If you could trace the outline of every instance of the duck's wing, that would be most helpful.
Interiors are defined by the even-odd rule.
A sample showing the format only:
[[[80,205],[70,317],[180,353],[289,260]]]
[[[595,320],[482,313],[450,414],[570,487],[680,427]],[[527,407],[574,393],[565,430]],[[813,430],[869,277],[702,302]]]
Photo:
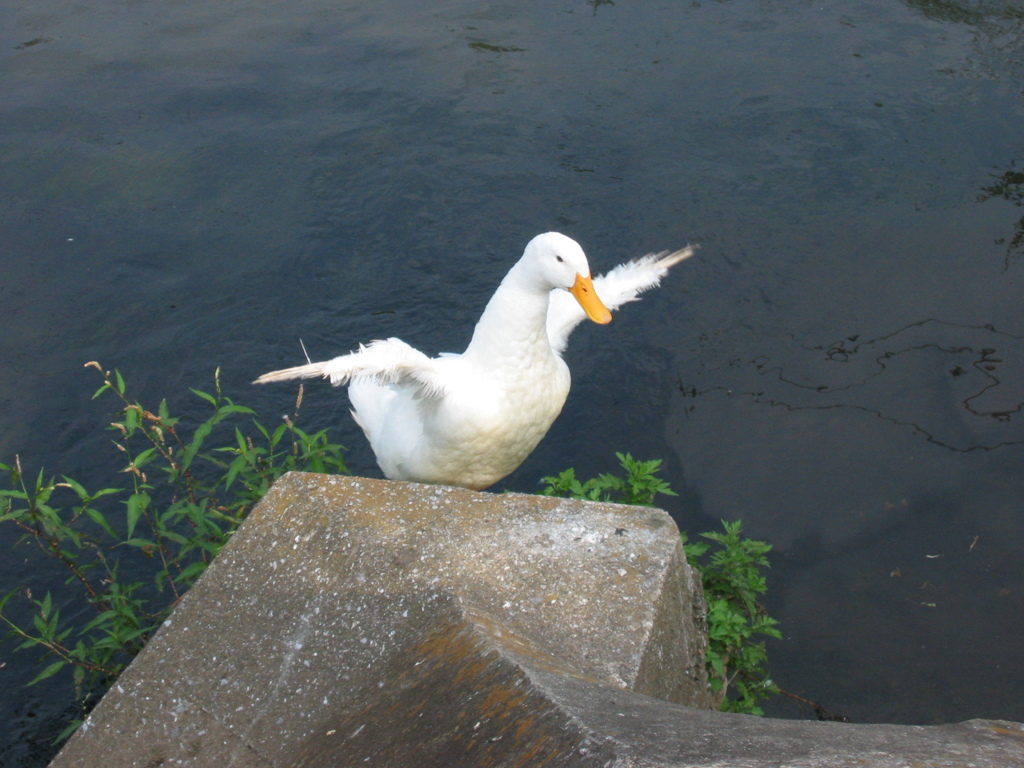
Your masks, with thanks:
[[[680,251],[653,253],[620,265],[593,280],[595,291],[605,306],[612,310],[637,299],[640,293],[657,286],[671,267],[693,255],[696,247],[688,246]],[[547,318],[547,331],[550,344],[556,353],[560,354],[565,351],[571,331],[587,316],[573,296],[566,291],[556,289],[551,293]]]
[[[413,387],[421,397],[435,398],[443,396],[447,390],[444,376],[435,359],[431,358],[397,338],[390,338],[361,345],[357,351],[325,361],[274,371],[261,375],[253,383],[258,384],[317,377],[329,379],[334,386],[340,386],[357,377],[371,377],[382,383],[402,383]]]

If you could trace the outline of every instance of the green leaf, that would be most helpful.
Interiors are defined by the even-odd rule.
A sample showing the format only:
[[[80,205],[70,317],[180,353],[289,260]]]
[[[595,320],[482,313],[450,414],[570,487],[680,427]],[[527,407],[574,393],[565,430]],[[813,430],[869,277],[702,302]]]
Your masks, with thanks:
[[[9,592],[0,599],[0,613],[1,615],[8,601],[16,594],[20,593],[22,589],[18,588]]]
[[[244,406],[232,404],[229,404],[218,408],[217,412],[218,421],[222,418],[228,415],[237,413],[253,415],[256,413],[250,408]]]
[[[152,456],[157,450],[157,446],[153,446],[146,449],[137,454],[132,463],[136,468],[140,468],[150,461]]]
[[[89,498],[89,494],[82,485],[73,479],[65,475],[61,475],[65,483],[78,495],[81,500],[85,500]]]
[[[225,490],[230,489],[239,472],[240,472],[249,465],[246,455],[239,455],[232,461],[224,478],[224,486]]]
[[[158,546],[155,541],[148,539],[135,537],[137,538],[126,539],[122,544],[132,546],[139,548],[155,548]]]
[[[139,638],[147,635],[153,631],[154,627],[150,625],[145,625],[121,635],[121,639],[122,643],[129,643]]]
[[[182,535],[170,530],[168,530],[163,532],[164,538],[181,545],[185,545],[190,543],[190,539]]]
[[[236,427],[234,433],[240,454],[248,455],[249,449],[246,439],[241,430]]]
[[[208,564],[200,561],[191,564],[182,570],[182,572],[175,577],[174,581],[178,583],[190,583],[205,571]]]
[[[139,426],[139,414],[137,409],[133,407],[127,407],[124,413],[124,423],[129,435],[133,434]]]
[[[62,660],[54,662],[48,666],[28,683],[25,685],[29,686],[33,685],[52,676],[67,664],[67,662]]]
[[[278,445],[286,433],[288,426],[286,423],[281,423],[275,430],[270,440],[271,449]]]
[[[53,744],[56,745],[70,736],[82,726],[82,719],[73,720],[68,724],[66,728],[61,731],[53,741]]]
[[[117,612],[113,610],[108,610],[101,613],[86,624],[79,630],[79,634],[84,634],[96,628],[113,620],[117,616]]]
[[[148,494],[143,492],[132,494],[129,498],[127,504],[127,538],[131,539],[133,535],[136,524],[147,508],[151,500]]]
[[[213,396],[205,392],[192,388],[189,390],[194,394],[200,397],[216,407],[217,401]]]
[[[188,469],[207,436],[211,433],[213,425],[212,421],[205,421],[197,427],[192,439],[187,448],[181,463],[183,469]]]
[[[87,507],[85,510],[86,515],[104,531],[107,535],[116,540],[119,538],[102,513],[91,507]]]

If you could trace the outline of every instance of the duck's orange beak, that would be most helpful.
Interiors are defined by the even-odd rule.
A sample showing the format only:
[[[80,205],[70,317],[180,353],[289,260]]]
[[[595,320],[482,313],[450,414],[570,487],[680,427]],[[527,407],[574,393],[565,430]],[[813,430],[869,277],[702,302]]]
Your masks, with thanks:
[[[569,290],[592,321],[599,324],[608,324],[613,317],[610,312],[601,301],[594,289],[591,278],[577,274],[575,283]]]

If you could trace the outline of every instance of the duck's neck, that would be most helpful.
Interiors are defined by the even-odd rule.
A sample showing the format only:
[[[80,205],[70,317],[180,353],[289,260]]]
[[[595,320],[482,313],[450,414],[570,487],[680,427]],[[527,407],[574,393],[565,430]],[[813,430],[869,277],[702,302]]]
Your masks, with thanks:
[[[550,289],[531,283],[520,269],[512,268],[490,300],[475,328],[473,336],[464,356],[476,362],[495,364],[502,358],[514,359],[537,354],[551,354],[547,336],[546,326]]]

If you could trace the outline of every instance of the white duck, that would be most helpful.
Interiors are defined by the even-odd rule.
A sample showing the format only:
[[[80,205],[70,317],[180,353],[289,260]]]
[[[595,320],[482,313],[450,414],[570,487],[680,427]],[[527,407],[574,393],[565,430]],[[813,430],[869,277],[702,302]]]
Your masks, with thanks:
[[[638,293],[658,285],[669,268],[692,255],[692,248],[650,255],[631,261],[592,281],[588,262],[580,245],[570,238],[555,232],[535,236],[487,304],[465,352],[430,358],[397,338],[374,341],[355,352],[329,360],[267,373],[253,383],[265,383],[300,378],[325,377],[336,387],[348,382],[353,417],[366,434],[384,475],[390,479],[461,486],[478,490],[491,486],[516,469],[542,439],[561,410],[570,388],[570,373],[562,357],[572,330],[586,317],[602,325],[611,321],[610,310],[637,298]]]

